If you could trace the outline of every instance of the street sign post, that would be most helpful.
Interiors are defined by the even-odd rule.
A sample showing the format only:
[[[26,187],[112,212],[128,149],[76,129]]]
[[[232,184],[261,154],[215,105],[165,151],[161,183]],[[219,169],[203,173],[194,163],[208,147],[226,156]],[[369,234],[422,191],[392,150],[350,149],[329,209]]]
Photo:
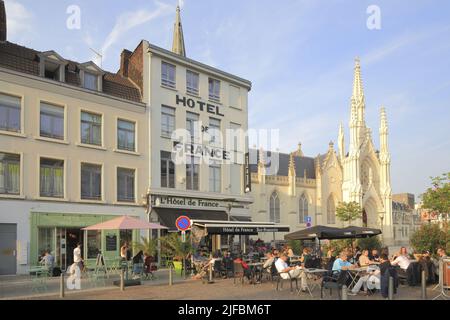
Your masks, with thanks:
[[[176,226],[179,231],[185,231],[189,229],[191,225],[191,221],[189,217],[185,216],[181,216],[176,219]]]

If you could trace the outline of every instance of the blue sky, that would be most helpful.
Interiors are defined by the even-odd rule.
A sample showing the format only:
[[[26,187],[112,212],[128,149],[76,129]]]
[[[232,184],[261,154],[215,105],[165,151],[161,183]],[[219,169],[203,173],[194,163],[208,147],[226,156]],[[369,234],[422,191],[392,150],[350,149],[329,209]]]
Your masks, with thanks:
[[[418,194],[424,191],[429,184],[429,178],[450,170],[450,2],[438,0],[353,0],[293,0],[289,1],[247,0],[185,0],[181,2],[187,55],[191,58],[246,78],[254,82],[249,97],[249,121],[252,128],[280,128],[280,150],[286,152],[293,151],[301,140],[305,155],[313,156],[326,152],[330,139],[336,142],[339,122],[344,123],[347,144],[354,57],[360,56],[366,101],[366,122],[372,129],[375,143],[378,147],[379,108],[382,104],[386,107],[390,133],[389,140],[392,159],[391,175],[394,193],[407,192]],[[108,0],[5,0],[8,18],[9,40],[40,50],[53,49],[66,58],[83,62],[94,58],[89,46],[104,53],[103,68],[110,71],[118,70],[120,52],[124,48],[133,50],[142,38],[158,46],[170,49],[176,0],[136,0],[130,1]],[[369,16],[366,11],[369,5],[378,5],[381,11],[381,30],[369,30],[365,24]],[[78,5],[81,10],[81,28],[73,30],[66,28],[67,8],[71,5]]]

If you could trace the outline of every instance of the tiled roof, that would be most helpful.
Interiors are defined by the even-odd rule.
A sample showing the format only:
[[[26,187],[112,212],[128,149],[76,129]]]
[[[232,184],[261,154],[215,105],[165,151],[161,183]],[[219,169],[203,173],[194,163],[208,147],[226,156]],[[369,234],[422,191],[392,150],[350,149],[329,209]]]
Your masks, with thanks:
[[[316,179],[315,175],[314,158],[308,157],[302,157],[294,156],[295,168],[297,178],[304,178],[306,169],[306,178],[311,179]],[[278,176],[288,176],[290,154],[282,153],[278,153],[278,167],[276,171]],[[258,172],[259,151],[251,148],[250,153],[250,160],[257,158],[255,162],[250,164],[250,168],[251,172]],[[268,160],[272,155],[276,157],[276,153],[268,151],[269,152],[265,152],[266,166],[269,166]]]
[[[38,56],[41,52],[8,42],[0,42],[0,66],[6,68],[32,75],[39,76],[39,60]],[[135,102],[140,102],[142,101],[139,89],[127,78],[117,74],[106,72],[103,77],[103,93],[120,98]],[[68,61],[65,74],[65,83],[79,87],[81,83],[79,73],[78,63],[73,61]]]

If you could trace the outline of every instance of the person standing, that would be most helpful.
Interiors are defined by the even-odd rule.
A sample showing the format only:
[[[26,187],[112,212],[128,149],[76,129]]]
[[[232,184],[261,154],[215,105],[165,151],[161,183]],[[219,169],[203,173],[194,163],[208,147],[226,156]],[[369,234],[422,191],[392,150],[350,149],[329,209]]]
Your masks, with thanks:
[[[125,241],[124,243],[120,249],[120,255],[123,261],[127,261],[128,245],[127,241],[126,243]]]
[[[81,255],[81,244],[79,243],[77,243],[77,245],[73,252],[73,260],[75,264],[79,267],[80,271],[81,271],[84,269],[82,256]]]

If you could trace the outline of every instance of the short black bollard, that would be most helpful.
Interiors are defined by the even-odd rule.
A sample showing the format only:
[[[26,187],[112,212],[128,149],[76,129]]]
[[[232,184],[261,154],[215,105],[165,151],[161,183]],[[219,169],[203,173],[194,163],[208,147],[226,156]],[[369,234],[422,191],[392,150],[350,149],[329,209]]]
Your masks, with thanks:
[[[123,291],[124,291],[124,271],[125,270],[121,269],[120,280],[120,290]]]
[[[426,283],[426,275],[425,270],[422,270],[421,275],[421,296],[422,300],[427,300]]]
[[[389,300],[393,300],[394,283],[394,280],[392,276],[389,277],[388,294],[388,298]]]
[[[173,279],[172,268],[172,264],[170,264],[169,267],[169,286],[172,286],[173,284]]]
[[[348,300],[347,287],[348,286],[344,285],[342,287],[341,300]]]
[[[64,298],[65,296],[65,288],[64,273],[61,273],[60,278],[60,298]]]

